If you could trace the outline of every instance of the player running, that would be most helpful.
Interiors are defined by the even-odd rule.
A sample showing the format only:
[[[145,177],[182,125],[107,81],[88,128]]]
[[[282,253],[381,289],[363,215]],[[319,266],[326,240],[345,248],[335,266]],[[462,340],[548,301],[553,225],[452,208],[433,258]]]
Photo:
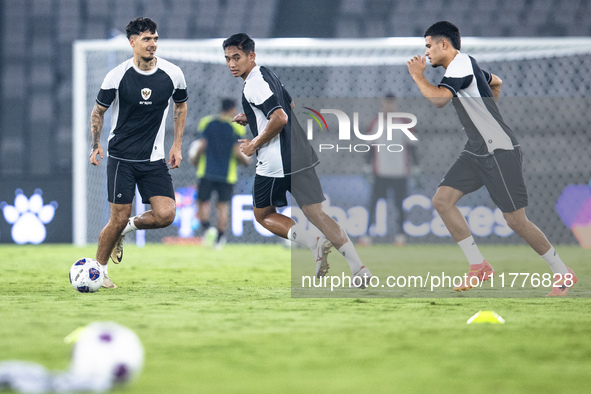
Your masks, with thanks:
[[[327,257],[332,245],[345,257],[353,274],[352,281],[364,288],[371,277],[371,272],[362,263],[353,244],[343,228],[331,217],[324,212],[321,204],[325,199],[315,168],[319,161],[314,150],[307,140],[304,131],[292,114],[293,103],[291,97],[276,75],[267,68],[256,64],[255,43],[248,35],[241,33],[231,36],[223,42],[226,62],[233,76],[244,79],[242,99],[244,113],[238,114],[233,120],[244,125],[249,124],[254,139],[241,139],[241,151],[249,157],[256,153],[257,163],[253,191],[254,214],[257,222],[274,234],[307,247],[314,252],[316,260],[316,277],[326,276],[329,268]],[[282,207],[287,205],[286,191],[291,193],[307,218],[325,235],[318,238],[301,223],[296,223],[290,218],[277,212],[276,207]]]
[[[165,121],[169,108],[170,97],[174,102],[174,141],[169,153],[168,165],[172,168],[178,168],[182,159],[181,148],[187,110],[187,88],[184,76],[180,68],[164,59],[155,56],[158,41],[157,24],[149,18],[136,18],[127,25],[126,30],[134,57],[122,63],[109,72],[102,83],[91,116],[91,127],[92,147],[90,158],[91,164],[98,166],[103,155],[100,139],[105,112],[113,104],[112,126],[109,136],[107,169],[108,187],[108,200],[110,204],[110,219],[99,235],[96,258],[103,267],[105,275],[103,287],[117,288],[107,275],[107,266],[109,255],[115,263],[121,262],[123,254],[122,242],[126,234],[137,229],[152,229],[166,227],[173,222],[176,210],[175,193],[165,159],[164,146]],[[130,219],[136,184],[141,195],[143,204],[151,204],[152,209]]]
[[[433,204],[452,236],[466,256],[470,265],[466,280],[453,290],[460,291],[467,290],[494,275],[494,270],[481,254],[471,234],[467,223],[456,204],[461,197],[485,186],[494,202],[503,213],[509,227],[525,240],[548,264],[554,275],[553,287],[548,296],[564,296],[577,281],[574,272],[565,265],[542,231],[526,217],[525,208],[529,202],[522,170],[522,151],[514,133],[505,123],[496,104],[500,91],[502,82],[499,77],[480,68],[474,58],[460,52],[461,40],[459,29],[450,22],[440,21],[428,28],[424,35],[426,46],[425,57],[415,56],[407,62],[409,72],[423,95],[439,109],[451,100],[468,137],[468,141],[456,162],[448,171],[433,197]],[[438,86],[430,84],[423,74],[426,67],[426,57],[433,67],[441,66],[447,71]],[[478,281],[471,281],[471,277],[477,277]]]

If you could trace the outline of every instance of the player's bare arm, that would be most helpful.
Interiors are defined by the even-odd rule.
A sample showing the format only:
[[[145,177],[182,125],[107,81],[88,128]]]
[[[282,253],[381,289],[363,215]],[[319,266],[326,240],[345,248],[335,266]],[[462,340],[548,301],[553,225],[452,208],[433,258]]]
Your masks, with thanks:
[[[269,121],[265,130],[252,140],[244,139],[239,140],[241,152],[248,156],[252,156],[258,148],[267,143],[280,133],[283,128],[288,122],[288,115],[280,108],[272,112],[269,118]]]
[[[184,132],[185,123],[187,112],[187,102],[181,103],[174,103],[174,140],[173,145],[169,153],[169,159],[168,163],[171,169],[179,167],[182,160],[181,148],[182,144],[182,140]]]
[[[491,73],[491,80],[489,83],[489,85],[492,91],[494,100],[495,102],[499,99],[501,89],[502,81],[497,75]]]
[[[434,104],[436,107],[441,108],[445,106],[450,101],[453,96],[452,92],[446,88],[433,85],[425,78],[424,73],[426,66],[426,56],[416,55],[407,62],[407,66],[410,74],[422,93],[424,97]]]
[[[95,103],[94,107],[91,114],[91,137],[92,145],[90,157],[90,163],[96,166],[100,163],[100,160],[104,158],[103,154],[103,150],[100,144],[100,137],[103,126],[104,120],[104,114],[108,108]],[[100,159],[96,156],[98,155]]]
[[[243,113],[239,113],[234,117],[232,121],[237,123],[243,126],[245,126],[249,123],[248,122],[246,115]]]

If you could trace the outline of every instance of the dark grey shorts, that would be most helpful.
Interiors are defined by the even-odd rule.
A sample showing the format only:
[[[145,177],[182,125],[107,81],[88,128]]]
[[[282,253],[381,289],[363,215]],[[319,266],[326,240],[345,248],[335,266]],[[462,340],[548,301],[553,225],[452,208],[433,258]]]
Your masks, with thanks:
[[[278,207],[282,207],[288,205],[286,191],[290,192],[300,207],[305,205],[309,205],[323,202],[325,199],[322,188],[314,167],[280,178],[275,178],[256,175],[253,187],[253,205],[257,208],[264,208],[269,206]]]
[[[485,185],[493,201],[501,211],[507,213],[516,211],[528,205],[528,195],[523,176],[522,165],[522,152],[518,146],[513,150],[495,150],[493,155],[479,156],[464,151],[446,174],[440,185],[451,187],[466,194],[473,192]]]

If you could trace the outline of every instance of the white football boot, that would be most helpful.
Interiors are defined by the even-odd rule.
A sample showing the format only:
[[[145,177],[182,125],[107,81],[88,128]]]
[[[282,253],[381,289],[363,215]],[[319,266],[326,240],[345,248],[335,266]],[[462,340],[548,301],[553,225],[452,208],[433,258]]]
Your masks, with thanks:
[[[315,274],[317,278],[323,277],[327,274],[330,267],[329,266],[327,258],[331,250],[332,246],[330,241],[323,237],[318,237],[316,247],[314,251],[315,256],[316,260],[316,265]]]

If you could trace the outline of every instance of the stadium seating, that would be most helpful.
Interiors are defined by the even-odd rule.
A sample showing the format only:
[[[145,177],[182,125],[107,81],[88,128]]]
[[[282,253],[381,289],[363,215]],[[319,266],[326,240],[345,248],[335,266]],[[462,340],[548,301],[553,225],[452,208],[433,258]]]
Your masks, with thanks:
[[[2,104],[0,108],[0,176],[70,174],[71,130],[71,98],[72,42],[77,39],[104,39],[122,31],[129,20],[138,15],[148,15],[159,22],[159,32],[162,37],[179,39],[221,37],[243,30],[258,38],[293,35],[293,26],[301,26],[302,35],[349,38],[421,35],[427,25],[437,20],[448,19],[460,25],[464,36],[506,37],[515,36],[583,36],[591,34],[591,6],[588,0],[476,0],[468,3],[462,0],[429,0],[415,1],[385,0],[338,0],[297,2],[307,8],[298,14],[290,15],[289,25],[278,16],[283,7],[290,5],[290,0],[174,0],[129,0],[121,1],[50,0],[32,2],[10,1],[0,3],[0,13],[3,28],[0,33],[2,48]],[[43,145],[38,143],[48,134],[54,155],[43,154]],[[323,15],[322,25],[311,28],[310,22],[314,15]],[[23,155],[23,149],[33,149],[33,154]],[[30,157],[26,160],[14,160],[19,157]]]

